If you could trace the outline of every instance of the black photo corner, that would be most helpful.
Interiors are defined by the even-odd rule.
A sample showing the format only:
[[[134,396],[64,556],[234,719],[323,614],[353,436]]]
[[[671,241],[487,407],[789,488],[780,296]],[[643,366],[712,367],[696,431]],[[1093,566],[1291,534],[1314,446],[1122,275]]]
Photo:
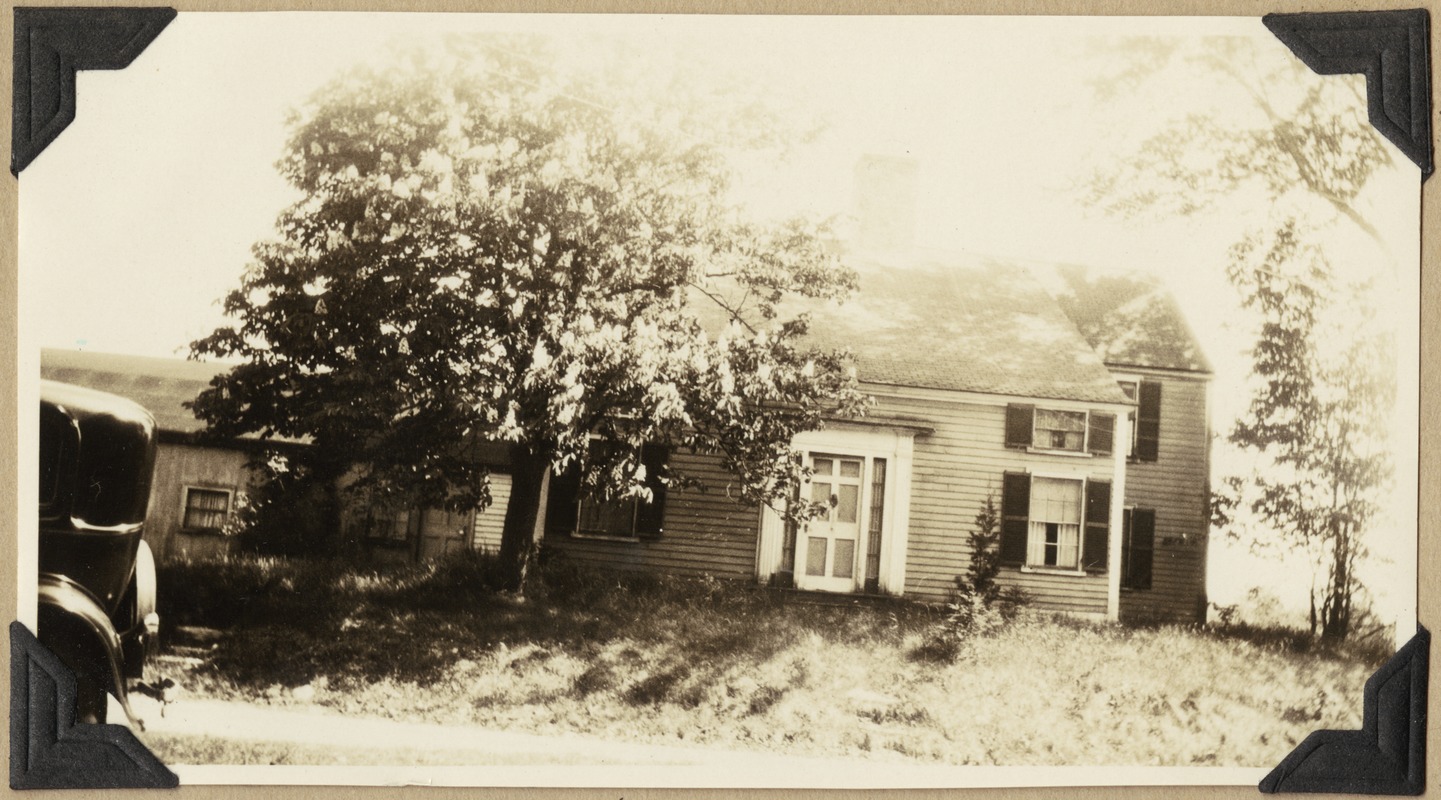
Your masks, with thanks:
[[[76,724],[76,681],[72,672],[18,621],[11,624],[11,788],[156,788],[177,786],[178,779],[123,725]],[[1415,795],[1424,792],[1430,633],[1423,627],[1366,684],[1362,730],[1313,732],[1259,784],[1262,793],[1313,792]],[[17,175],[65,130],[76,114],[76,70],[126,68],[177,16],[170,8],[141,8],[16,8],[14,16],[11,172]],[[1433,171],[1427,11],[1413,10],[1367,12],[1268,14],[1260,21],[1314,71],[1322,74],[1365,73],[1370,122],[1429,177]]]

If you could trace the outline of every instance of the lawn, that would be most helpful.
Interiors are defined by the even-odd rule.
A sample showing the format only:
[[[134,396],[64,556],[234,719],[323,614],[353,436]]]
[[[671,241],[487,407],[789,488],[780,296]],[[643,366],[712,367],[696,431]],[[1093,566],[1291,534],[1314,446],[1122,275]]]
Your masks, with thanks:
[[[937,609],[895,601],[855,607],[811,605],[763,587],[712,580],[598,573],[563,563],[548,563],[524,603],[488,591],[492,567],[480,556],[465,556],[430,565],[365,569],[334,562],[293,562],[247,558],[174,564],[162,569],[162,613],[169,642],[182,641],[178,626],[207,626],[223,632],[180,679],[189,694],[283,706],[314,704],[351,714],[549,734],[576,733],[618,741],[712,746],[811,755],[962,764],[1047,764],[1272,766],[1313,729],[1360,727],[1362,686],[1383,656],[1317,651],[1293,635],[1245,636],[1204,628],[1127,628],[1028,614],[992,635],[968,640],[953,659],[935,658],[925,644],[944,616]]]

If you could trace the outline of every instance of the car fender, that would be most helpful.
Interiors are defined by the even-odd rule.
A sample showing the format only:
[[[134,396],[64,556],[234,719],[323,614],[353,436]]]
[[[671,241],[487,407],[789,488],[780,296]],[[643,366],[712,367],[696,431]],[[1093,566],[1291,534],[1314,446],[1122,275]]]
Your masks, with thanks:
[[[143,731],[143,722],[133,713],[128,700],[123,673],[123,651],[120,637],[106,612],[92,596],[76,583],[63,576],[46,573],[40,576],[38,594],[40,622],[37,638],[74,669],[82,671],[99,686],[103,687],[118,699],[131,722]]]

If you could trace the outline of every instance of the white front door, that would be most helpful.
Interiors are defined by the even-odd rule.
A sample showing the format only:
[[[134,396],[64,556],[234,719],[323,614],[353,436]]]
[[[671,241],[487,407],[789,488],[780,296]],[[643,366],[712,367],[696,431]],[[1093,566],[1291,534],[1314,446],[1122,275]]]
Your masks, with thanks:
[[[808,457],[813,473],[810,479],[810,498],[828,508],[825,513],[810,520],[797,535],[795,580],[798,588],[823,591],[850,592],[856,590],[862,526],[864,458],[819,454],[812,454]]]

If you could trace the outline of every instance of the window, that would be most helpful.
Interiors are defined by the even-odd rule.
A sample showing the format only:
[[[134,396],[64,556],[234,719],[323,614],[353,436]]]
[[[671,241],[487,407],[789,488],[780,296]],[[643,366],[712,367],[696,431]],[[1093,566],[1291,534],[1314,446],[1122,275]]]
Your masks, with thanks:
[[[1154,509],[1138,508],[1126,508],[1123,516],[1122,589],[1147,590],[1151,589],[1154,544],[1155,514]]]
[[[641,449],[641,461],[646,471],[646,483],[652,494],[650,503],[634,498],[606,501],[582,495],[580,473],[574,468],[551,476],[549,495],[547,500],[545,529],[548,534],[634,539],[658,538],[661,534],[667,488],[659,478],[668,460],[669,447],[647,445]]]
[[[1158,460],[1159,451],[1162,385],[1159,381],[1140,379],[1119,381],[1122,391],[1137,403],[1137,407],[1131,419],[1132,429],[1132,447],[1128,456],[1131,460],[1145,462],[1154,462]]]
[[[1001,563],[1008,566],[1104,573],[1107,569],[1111,485],[1107,480],[1036,476],[1023,472],[1008,472],[1003,475],[1001,511],[1002,521],[999,554]]]
[[[1029,514],[1029,534],[1027,550],[1027,565],[1076,569],[1079,562],[1082,501],[1082,481],[1045,478],[1036,478],[1032,480]]]
[[[1080,452],[1084,450],[1087,421],[1087,413],[1082,411],[1062,411],[1038,408],[1035,412],[1033,442],[1034,446],[1042,448]]]
[[[589,498],[580,498],[577,514],[578,519],[576,533],[583,535],[617,536],[632,537],[636,535],[636,523],[639,501],[634,498],[606,501]]]
[[[1005,446],[1021,449],[1080,453],[1088,452],[1094,455],[1110,455],[1113,447],[1115,415],[1101,412],[1040,408],[1027,404],[1009,404],[1006,411]]]
[[[391,547],[404,545],[409,542],[411,514],[408,510],[399,510],[376,508],[371,510],[371,514],[366,531],[367,538],[373,543]]]
[[[228,519],[231,502],[231,492],[228,490],[185,487],[182,527],[185,531],[196,532],[221,533]]]

